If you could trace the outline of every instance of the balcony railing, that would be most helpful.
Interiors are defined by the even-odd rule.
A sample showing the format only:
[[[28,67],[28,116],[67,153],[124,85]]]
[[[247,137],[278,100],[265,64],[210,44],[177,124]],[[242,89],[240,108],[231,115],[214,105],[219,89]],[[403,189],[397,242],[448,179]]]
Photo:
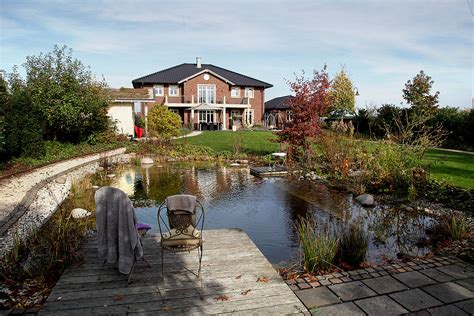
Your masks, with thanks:
[[[165,105],[170,106],[176,106],[180,107],[187,106],[192,107],[201,104],[198,99],[198,98],[193,95],[189,96],[171,96],[165,95]],[[250,98],[246,97],[242,98],[226,98],[226,95],[220,98],[216,98],[215,102],[210,104],[218,106],[228,106],[245,105],[250,107]]]

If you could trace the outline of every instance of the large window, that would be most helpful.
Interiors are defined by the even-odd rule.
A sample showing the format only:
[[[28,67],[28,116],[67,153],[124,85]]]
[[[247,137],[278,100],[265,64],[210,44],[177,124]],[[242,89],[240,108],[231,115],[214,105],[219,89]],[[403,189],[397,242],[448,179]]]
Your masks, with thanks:
[[[175,85],[170,85],[169,88],[169,96],[179,96],[179,87]]]
[[[240,87],[232,87],[231,90],[231,97],[234,98],[239,98],[240,96]]]
[[[215,113],[215,111],[210,110],[207,110],[203,111],[199,111],[199,122],[202,123],[214,123]]]
[[[241,114],[240,116],[240,110],[231,110],[230,115],[231,118],[233,119],[240,118]]]
[[[157,85],[153,87],[154,96],[156,97],[159,96],[163,96],[164,94],[164,90],[163,85]]]
[[[254,88],[247,87],[246,89],[245,87],[245,97],[248,98],[253,98],[254,96]]]
[[[198,85],[198,102],[201,103],[205,103],[210,104],[215,103],[216,93],[216,89],[215,85]]]
[[[245,125],[250,126],[252,126],[254,123],[254,110],[252,109],[246,109],[244,115],[245,113]]]

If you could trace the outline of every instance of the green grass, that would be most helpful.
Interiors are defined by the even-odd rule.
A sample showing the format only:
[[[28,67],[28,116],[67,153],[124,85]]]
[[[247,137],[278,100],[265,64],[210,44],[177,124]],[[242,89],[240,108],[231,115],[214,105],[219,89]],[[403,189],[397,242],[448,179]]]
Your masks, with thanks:
[[[264,131],[244,131],[240,132],[224,131],[208,131],[196,136],[175,140],[174,143],[186,143],[196,145],[207,146],[211,148],[217,153],[225,151],[232,152],[234,151],[234,143],[239,136],[242,135],[242,152],[252,155],[264,155],[275,152],[280,151],[280,144],[271,141],[276,139],[276,137],[272,132]]]
[[[424,160],[430,164],[429,172],[432,178],[439,181],[445,181],[450,184],[461,187],[470,189],[474,189],[474,154],[455,152],[442,149],[430,149],[426,152]]]

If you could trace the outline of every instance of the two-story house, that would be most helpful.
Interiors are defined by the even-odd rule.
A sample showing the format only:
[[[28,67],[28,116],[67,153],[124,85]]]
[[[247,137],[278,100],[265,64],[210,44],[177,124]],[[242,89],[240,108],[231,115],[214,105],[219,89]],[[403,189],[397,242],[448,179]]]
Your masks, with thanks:
[[[210,64],[203,64],[198,56],[195,64],[185,63],[132,80],[133,87],[137,89],[152,89],[152,96],[154,103],[147,102],[144,106],[150,109],[155,104],[163,104],[181,117],[184,126],[188,126],[193,129],[220,129],[224,130],[229,129],[234,125],[241,126],[250,126],[263,123],[264,111],[264,90],[273,86],[268,83]]]

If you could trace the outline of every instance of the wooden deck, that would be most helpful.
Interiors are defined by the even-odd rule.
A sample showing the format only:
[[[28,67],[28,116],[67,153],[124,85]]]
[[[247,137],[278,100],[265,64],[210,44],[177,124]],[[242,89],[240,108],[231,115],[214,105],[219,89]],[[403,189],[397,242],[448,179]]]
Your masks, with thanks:
[[[258,167],[254,166],[250,167],[250,173],[255,176],[262,177],[275,177],[284,176],[288,174],[288,170],[286,166],[280,166],[277,165],[273,166],[268,166]]]
[[[91,238],[83,247],[84,261],[82,265],[67,269],[54,288],[40,314],[75,314],[79,315],[100,314],[124,314],[128,313],[151,314],[224,314],[229,313],[246,314],[278,314],[309,313],[304,306],[281,278],[247,235],[239,229],[204,230],[204,249],[202,267],[202,287],[196,275],[198,266],[197,250],[187,253],[165,253],[165,282],[161,284],[161,265],[159,245],[159,237],[155,235],[144,238],[144,251],[151,268],[141,261],[136,265],[131,284],[127,286],[127,276],[120,274],[115,266],[106,266],[102,271],[96,256],[97,250],[95,238]],[[261,277],[269,278],[267,283],[256,280]]]

